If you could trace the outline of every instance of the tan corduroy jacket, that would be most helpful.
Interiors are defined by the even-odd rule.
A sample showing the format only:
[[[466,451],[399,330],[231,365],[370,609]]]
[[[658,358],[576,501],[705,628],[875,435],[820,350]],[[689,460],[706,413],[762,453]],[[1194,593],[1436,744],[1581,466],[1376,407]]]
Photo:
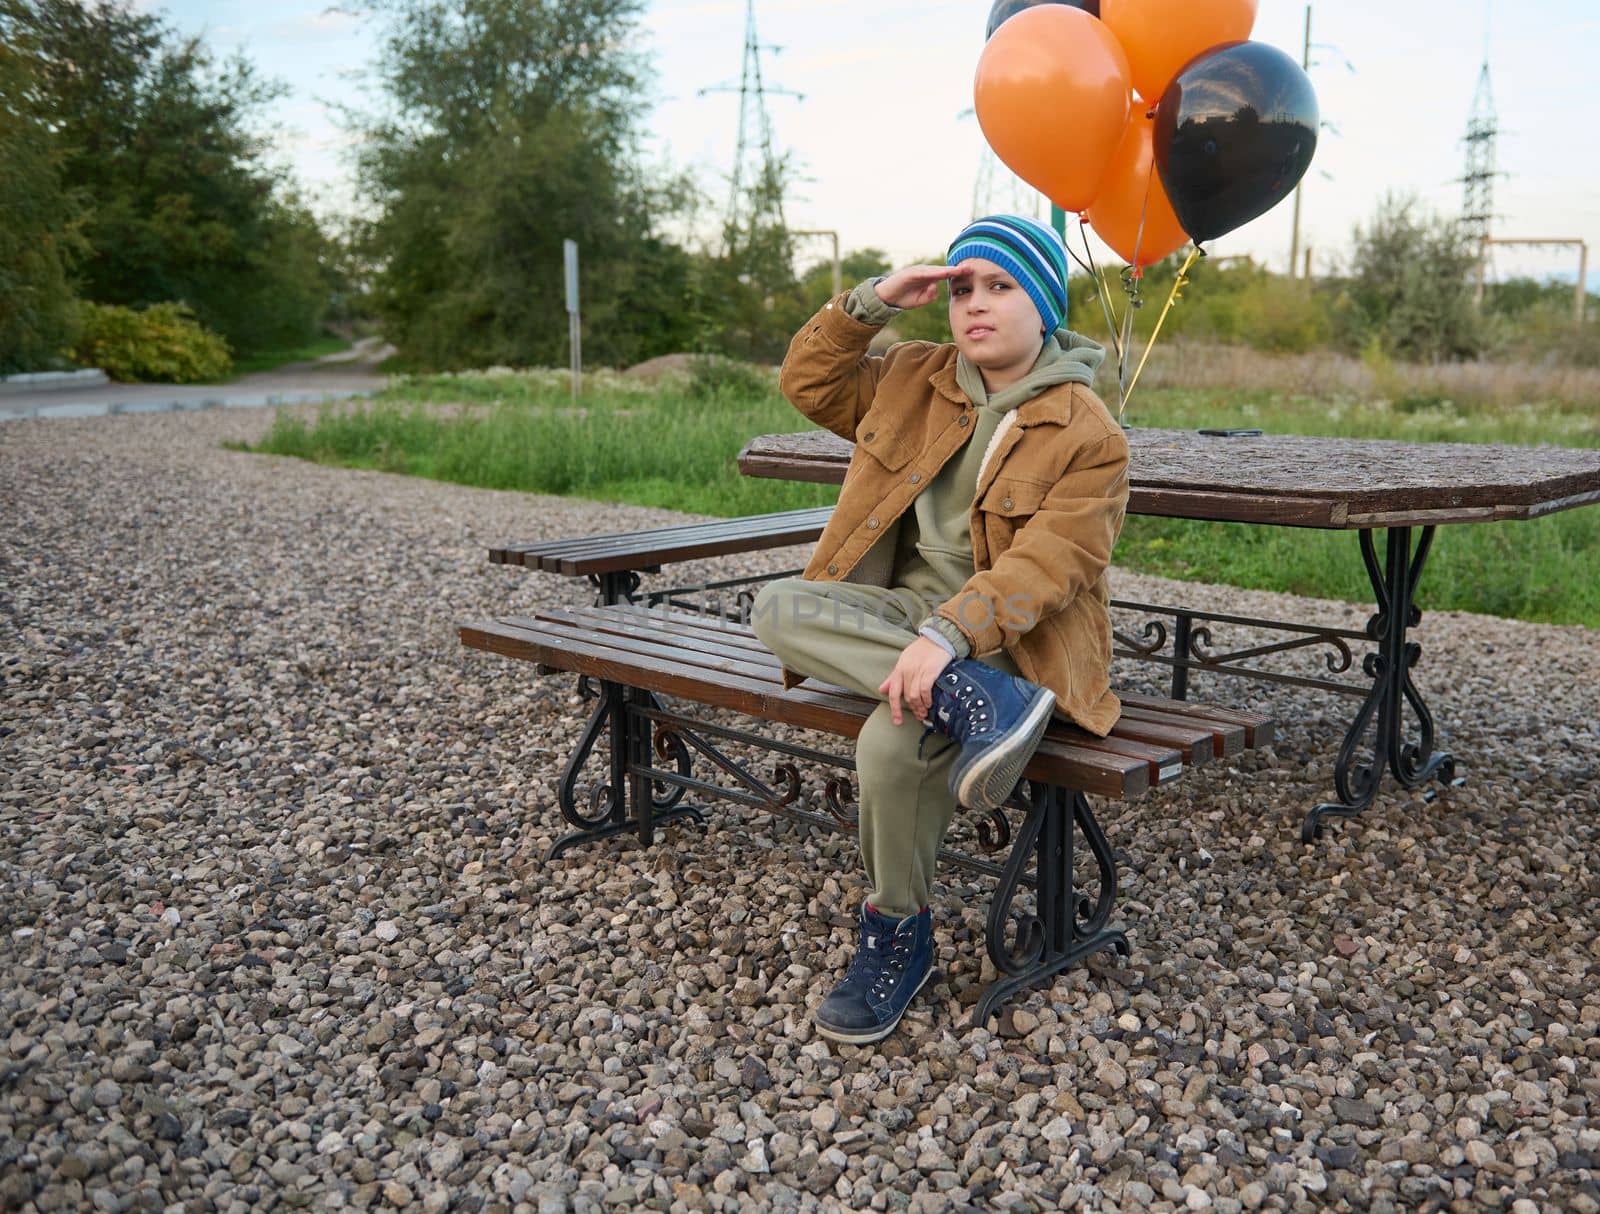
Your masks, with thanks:
[[[1109,688],[1111,633],[1105,572],[1124,517],[1128,495],[1128,447],[1122,432],[1093,391],[1079,384],[1063,384],[1047,389],[1006,416],[985,453],[970,517],[975,573],[957,594],[935,610],[959,628],[977,658],[1004,648],[1026,678],[1054,691],[1060,711],[1093,733],[1105,735],[1120,716],[1120,704]],[[856,444],[838,504],[803,574],[809,580],[887,583],[899,517],[963,444],[977,409],[956,384],[957,349],[951,344],[904,341],[877,358],[866,354],[877,328],[847,315],[842,294],[824,306],[792,340],[779,382],[786,397],[807,417]],[[785,670],[785,686],[796,686],[804,677]]]

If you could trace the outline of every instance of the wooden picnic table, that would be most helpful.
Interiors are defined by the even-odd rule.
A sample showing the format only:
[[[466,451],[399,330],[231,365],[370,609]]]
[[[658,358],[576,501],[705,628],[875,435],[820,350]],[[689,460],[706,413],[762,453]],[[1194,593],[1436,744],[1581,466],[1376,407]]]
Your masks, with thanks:
[[[1600,501],[1600,450],[1491,444],[1426,443],[1287,435],[1214,437],[1182,429],[1130,428],[1130,513],[1197,520],[1357,531],[1361,555],[1374,591],[1376,609],[1362,632],[1218,614],[1185,607],[1117,603],[1174,618],[1169,658],[1165,625],[1147,623],[1141,638],[1118,633],[1119,653],[1172,665],[1174,698],[1184,698],[1191,670],[1251,677],[1359,694],[1363,702],[1347,728],[1335,767],[1336,800],[1313,807],[1301,826],[1307,842],[1319,835],[1324,818],[1354,816],[1373,801],[1387,768],[1404,788],[1457,781],[1454,756],[1434,750],[1434,719],[1411,676],[1421,649],[1408,635],[1422,617],[1414,595],[1438,525],[1530,519]],[[854,447],[828,431],[756,436],[741,450],[737,466],[747,476],[842,484]],[[1245,664],[1262,656],[1315,645],[1331,647],[1327,665],[1334,674],[1351,667],[1350,640],[1377,645],[1360,667],[1368,681],[1353,684],[1267,672]],[[1209,627],[1214,622],[1272,629],[1292,639],[1223,653],[1211,651]],[[1372,536],[1377,529],[1386,535],[1381,559]]]

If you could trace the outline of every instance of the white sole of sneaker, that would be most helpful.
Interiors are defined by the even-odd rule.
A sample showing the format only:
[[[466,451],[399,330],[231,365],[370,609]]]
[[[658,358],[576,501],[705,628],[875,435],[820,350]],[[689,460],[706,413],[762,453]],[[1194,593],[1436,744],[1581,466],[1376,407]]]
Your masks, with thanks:
[[[1012,744],[995,748],[976,762],[962,774],[957,790],[957,799],[963,806],[982,812],[998,807],[1009,797],[1048,727],[1055,704],[1055,695],[1045,690],[1031,704],[1013,736]]]
[[[838,1043],[859,1045],[875,1043],[890,1036],[898,1026],[910,1004],[909,998],[906,1006],[897,1017],[886,1025],[874,1029],[855,1032],[844,1030],[830,1029],[814,1019],[813,1024],[818,1035]],[[937,966],[931,966],[911,995],[911,1000],[915,998],[937,971]]]

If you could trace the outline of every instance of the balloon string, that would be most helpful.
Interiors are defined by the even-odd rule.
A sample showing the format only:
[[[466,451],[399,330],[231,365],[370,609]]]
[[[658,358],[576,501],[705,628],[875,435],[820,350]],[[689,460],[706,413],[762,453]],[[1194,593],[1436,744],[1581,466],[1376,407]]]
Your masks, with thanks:
[[[1133,262],[1136,267],[1140,264],[1139,256],[1148,213],[1149,198],[1151,182],[1155,169],[1155,161],[1153,155],[1147,173],[1146,187],[1142,201],[1140,218],[1135,241]]]
[[[1123,330],[1121,342],[1118,372],[1118,419],[1120,424],[1124,417],[1129,391],[1127,372],[1133,337],[1134,314],[1140,303],[1139,297],[1142,275],[1136,265],[1124,271],[1124,288],[1128,296],[1123,315]]]
[[[1117,323],[1114,318],[1109,302],[1109,288],[1104,279],[1103,274],[1096,265],[1091,247],[1086,233],[1087,222],[1083,220],[1080,224],[1080,232],[1088,262],[1088,270],[1096,283],[1096,293],[1101,303],[1115,357],[1121,360],[1121,347],[1118,343]]]
[[[1179,271],[1168,299],[1158,319],[1142,357],[1132,379],[1125,391],[1122,404],[1124,408],[1136,385],[1151,351],[1155,344],[1167,316],[1180,296],[1181,289],[1188,281],[1187,274],[1196,260],[1206,254],[1197,244]]]

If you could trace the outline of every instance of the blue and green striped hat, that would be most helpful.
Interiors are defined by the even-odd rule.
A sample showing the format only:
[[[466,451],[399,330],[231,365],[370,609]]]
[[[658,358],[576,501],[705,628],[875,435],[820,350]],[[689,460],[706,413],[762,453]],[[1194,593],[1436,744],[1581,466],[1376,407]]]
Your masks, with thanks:
[[[948,249],[946,264],[953,266],[968,258],[981,258],[993,262],[1012,275],[1034,303],[1043,321],[1047,336],[1057,330],[1065,319],[1067,310],[1067,258],[1063,242],[1054,230],[1033,220],[1017,215],[995,215],[977,219],[961,232]]]

